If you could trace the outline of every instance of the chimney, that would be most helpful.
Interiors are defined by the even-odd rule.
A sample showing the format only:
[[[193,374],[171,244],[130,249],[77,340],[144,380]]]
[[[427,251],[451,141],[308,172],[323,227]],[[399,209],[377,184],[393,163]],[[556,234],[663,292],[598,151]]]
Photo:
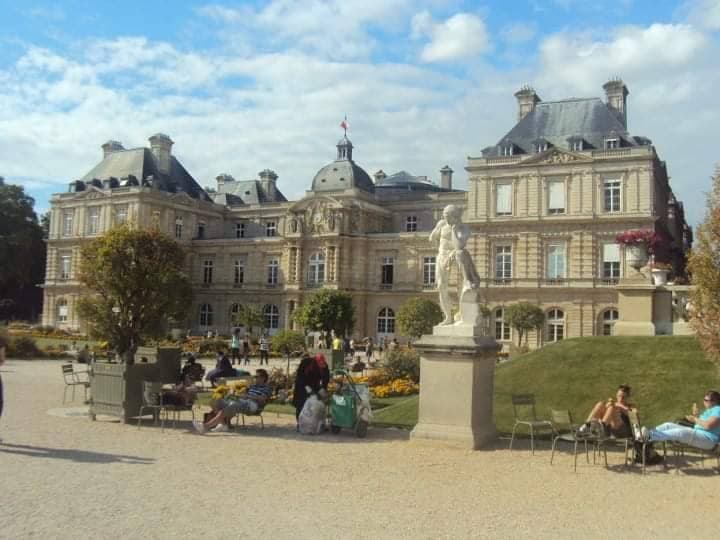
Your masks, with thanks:
[[[217,185],[217,192],[224,192],[223,186],[224,188],[225,183],[230,183],[235,181],[234,177],[231,175],[223,173],[216,177]]]
[[[374,180],[376,185],[380,184],[387,176],[382,169],[379,169],[374,175]]]
[[[518,122],[524,118],[528,114],[533,111],[537,103],[541,102],[540,98],[532,87],[528,85],[523,85],[520,90],[514,94],[518,103]]]
[[[103,153],[103,159],[107,158],[111,154],[125,149],[119,141],[109,140],[101,146]]]
[[[446,164],[440,171],[441,174],[440,179],[440,188],[448,190],[452,190],[452,176],[454,171]]]
[[[265,193],[269,201],[274,201],[276,197],[276,182],[278,175],[273,171],[269,169],[265,169],[259,173],[259,176],[262,188]]]
[[[148,138],[151,145],[151,150],[156,160],[158,169],[161,173],[168,174],[170,173],[171,154],[171,148],[174,143],[167,134],[158,133]]]
[[[627,128],[627,111],[626,113],[627,97],[630,93],[621,78],[615,77],[602,86],[606,93],[606,101],[609,108],[614,111],[624,127]]]

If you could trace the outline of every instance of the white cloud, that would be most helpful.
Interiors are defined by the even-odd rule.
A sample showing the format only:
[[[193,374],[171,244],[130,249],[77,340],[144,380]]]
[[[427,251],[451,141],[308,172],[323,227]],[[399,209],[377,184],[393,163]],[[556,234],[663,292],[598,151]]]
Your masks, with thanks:
[[[420,55],[421,60],[425,62],[439,62],[474,57],[488,50],[490,43],[484,21],[478,16],[466,13],[459,13],[440,23],[435,23],[428,12],[424,11],[415,15],[411,22],[412,35],[414,38],[427,37],[431,40],[425,45]]]
[[[705,28],[712,31],[720,30],[720,0],[694,0],[683,5],[683,11],[687,12],[689,21],[699,27]]]
[[[525,43],[531,40],[535,37],[537,30],[535,23],[517,22],[506,26],[501,30],[500,35],[503,40],[504,41],[510,44],[520,44]]]

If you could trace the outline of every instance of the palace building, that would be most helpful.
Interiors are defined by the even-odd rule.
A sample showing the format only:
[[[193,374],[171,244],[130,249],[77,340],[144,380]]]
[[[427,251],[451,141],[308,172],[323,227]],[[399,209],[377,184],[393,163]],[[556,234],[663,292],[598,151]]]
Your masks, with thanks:
[[[420,295],[434,296],[436,246],[429,243],[428,236],[446,204],[460,205],[473,234],[468,246],[480,274],[484,303],[491,311],[491,325],[499,341],[510,342],[513,332],[503,319],[503,307],[520,300],[540,304],[548,317],[544,331],[530,333],[530,346],[570,337],[610,334],[619,316],[617,282],[625,273],[624,252],[615,241],[616,234],[631,229],[651,229],[665,238],[657,254],[673,264],[676,275],[684,273],[684,255],[691,242],[691,232],[669,184],[666,167],[648,138],[630,135],[627,128],[627,87],[616,79],[604,86],[606,97],[545,102],[528,86],[517,92],[518,114],[514,127],[495,144],[468,158],[469,191],[453,189],[453,171],[446,166],[439,170],[438,182],[403,171],[388,175],[381,170],[370,176],[355,160],[353,145],[346,135],[337,143],[335,159],[318,170],[303,198],[291,202],[282,194],[276,172],[266,168],[253,180],[237,180],[229,174],[219,174],[214,190],[203,189],[172,153],[173,140],[161,133],[150,137],[150,147],[126,149],[117,141],[104,143],[101,163],[71,185],[68,192],[52,196],[43,324],[80,330],[85,329],[74,308],[77,297],[85,292],[75,275],[81,244],[115,225],[128,221],[143,227],[155,227],[176,239],[188,249],[187,268],[194,286],[194,304],[189,306],[186,327],[197,334],[211,329],[227,334],[240,305],[251,303],[261,306],[268,332],[294,327],[291,313],[321,286],[351,292],[356,309],[356,336],[395,337],[395,312],[407,299]]]

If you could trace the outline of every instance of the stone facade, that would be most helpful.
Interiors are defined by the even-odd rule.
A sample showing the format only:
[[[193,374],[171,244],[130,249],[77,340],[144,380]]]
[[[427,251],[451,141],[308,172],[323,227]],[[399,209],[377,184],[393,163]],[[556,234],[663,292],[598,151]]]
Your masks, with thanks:
[[[446,204],[460,205],[473,234],[468,246],[483,281],[480,288],[498,340],[507,344],[513,335],[502,319],[502,307],[521,299],[542,305],[549,319],[544,331],[529,334],[530,347],[563,338],[611,333],[618,314],[617,280],[625,274],[623,251],[614,242],[615,234],[630,229],[652,229],[666,237],[661,257],[672,262],[679,276],[692,235],[669,185],[665,167],[647,138],[629,136],[624,125],[627,88],[623,90],[606,99],[545,103],[527,86],[518,92],[519,122],[497,145],[484,149],[481,157],[468,157],[469,191],[452,190],[452,171],[445,166],[439,173],[439,185],[404,171],[388,176],[381,170],[371,178],[353,159],[353,145],[345,136],[337,145],[337,159],[320,169],[303,199],[288,202],[277,186],[278,175],[266,168],[255,180],[238,181],[226,174],[218,176],[215,191],[203,191],[170,152],[172,141],[165,135],[151,136],[151,148],[126,150],[114,140],[103,145],[103,161],[81,180],[71,183],[69,192],[52,196],[43,324],[83,330],[83,323],[75,316],[74,303],[83,290],[75,278],[81,244],[123,220],[158,228],[185,245],[195,293],[186,324],[192,332],[230,331],[234,306],[249,303],[263,305],[268,331],[293,327],[291,312],[320,286],[351,291],[356,305],[356,336],[382,337],[395,335],[394,314],[406,299],[422,294],[434,299],[435,248],[427,238]],[[579,117],[575,124],[567,121],[568,109]],[[621,93],[621,113],[607,103],[617,103]],[[560,126],[552,117],[557,113],[565,119]]]

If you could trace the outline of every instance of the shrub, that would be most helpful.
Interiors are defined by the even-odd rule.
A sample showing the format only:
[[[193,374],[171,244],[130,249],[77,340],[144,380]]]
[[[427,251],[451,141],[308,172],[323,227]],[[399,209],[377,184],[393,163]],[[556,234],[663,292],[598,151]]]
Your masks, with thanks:
[[[417,383],[420,379],[420,364],[419,355],[417,351],[410,349],[394,350],[390,353],[386,362],[386,369],[392,379],[402,379],[407,378]]]
[[[21,336],[22,337],[17,337],[11,340],[7,349],[7,355],[16,358],[35,358],[44,356],[44,354],[38,347],[35,340],[29,337]]]
[[[219,339],[204,339],[197,344],[197,352],[200,354],[216,353],[222,350],[228,350],[228,344],[225,340]]]
[[[10,339],[7,333],[4,329],[0,329],[0,347],[5,347],[8,353],[7,349],[10,347],[9,346]]]

